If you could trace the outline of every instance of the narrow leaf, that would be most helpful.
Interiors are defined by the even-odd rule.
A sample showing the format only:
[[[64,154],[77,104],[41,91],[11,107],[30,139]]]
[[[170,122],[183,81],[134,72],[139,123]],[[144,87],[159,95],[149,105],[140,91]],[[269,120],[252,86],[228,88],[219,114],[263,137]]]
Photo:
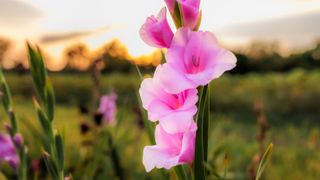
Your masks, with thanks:
[[[183,165],[179,165],[175,167],[174,168],[174,169],[178,179],[181,180],[188,180],[189,179],[188,176],[187,176],[185,171]]]
[[[46,101],[45,103],[48,117],[49,121],[51,121],[52,122],[54,118],[55,106],[55,97],[53,87],[50,81],[48,80],[50,79],[47,79],[46,88]]]
[[[63,172],[64,164],[64,154],[63,143],[62,138],[60,134],[59,134],[55,136],[56,152],[57,150],[57,158],[60,172],[62,170]]]
[[[44,152],[43,158],[45,162],[47,168],[49,172],[54,180],[58,180],[59,179],[58,170],[54,162],[50,156],[47,152]]]
[[[3,94],[2,95],[2,101],[4,108],[6,112],[10,112],[9,111],[11,108],[11,94],[7,83],[3,74],[2,70],[0,68],[0,77],[1,89]]]
[[[53,138],[52,127],[51,129],[51,124],[48,120],[48,119],[46,115],[41,108],[37,100],[35,99],[33,99],[34,105],[36,109],[38,117],[38,119],[42,128],[44,133],[46,134],[48,138],[52,139]]]
[[[271,157],[273,150],[273,144],[271,143],[268,147],[261,160],[257,171],[256,180],[259,180],[263,172]]]
[[[197,128],[195,150],[194,169],[194,171],[195,179],[200,180],[206,179],[205,170],[205,168],[204,163],[205,165],[204,157],[203,136],[204,114],[204,110],[207,94],[207,86],[204,86],[201,91],[200,94],[200,98],[198,106],[198,113],[196,118],[197,122]]]
[[[18,127],[15,115],[12,109],[12,105],[11,94],[10,90],[5,78],[1,69],[0,70],[0,84],[2,92],[3,93],[1,99],[2,97],[3,108],[4,106],[5,111],[7,114],[9,118],[11,125],[10,133],[12,137],[17,132],[18,128]]]
[[[207,85],[207,89],[206,96],[204,104],[203,121],[203,139],[204,157],[204,161],[207,162],[208,156],[208,138],[209,134],[210,118],[210,85]]]
[[[28,42],[27,44],[29,55],[29,62],[31,74],[36,87],[36,89],[41,98],[43,99],[45,98],[44,93],[45,84],[46,80],[46,71],[44,66],[42,57],[39,51],[34,50],[30,45]]]

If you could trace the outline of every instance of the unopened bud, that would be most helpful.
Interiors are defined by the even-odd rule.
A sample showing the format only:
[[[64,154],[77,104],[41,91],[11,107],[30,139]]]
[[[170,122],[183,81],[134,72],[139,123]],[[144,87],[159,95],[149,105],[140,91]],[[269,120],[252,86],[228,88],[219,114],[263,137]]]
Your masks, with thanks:
[[[21,134],[15,134],[13,138],[14,144],[18,147],[20,148],[22,146],[23,142],[23,138]]]

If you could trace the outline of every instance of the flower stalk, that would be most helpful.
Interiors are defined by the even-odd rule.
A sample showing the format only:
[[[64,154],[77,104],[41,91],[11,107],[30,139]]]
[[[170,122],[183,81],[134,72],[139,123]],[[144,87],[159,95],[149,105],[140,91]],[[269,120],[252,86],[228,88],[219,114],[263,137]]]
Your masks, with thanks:
[[[157,66],[152,78],[146,78],[142,81],[139,92],[141,99],[143,108],[147,110],[148,114],[148,119],[153,122],[159,122],[156,127],[155,134],[155,145],[144,147],[143,162],[147,172],[154,168],[162,168],[169,169],[174,167],[177,175],[179,179],[187,179],[186,174],[181,170],[181,165],[194,163],[194,173],[195,179],[205,179],[208,172],[205,167],[208,158],[208,138],[210,118],[210,92],[209,85],[211,81],[218,78],[226,71],[230,70],[236,66],[236,58],[233,53],[219,46],[216,38],[213,33],[206,31],[198,31],[201,23],[202,15],[200,8],[200,0],[187,1],[183,0],[165,0],[166,4],[176,26],[177,31],[172,35],[172,31],[168,25],[166,17],[166,8],[163,7],[156,19],[154,16],[147,18],[140,30],[140,35],[142,39],[147,44],[154,47],[167,48],[165,55],[166,62]]]
[[[30,69],[35,88],[38,95],[38,99],[33,98],[34,105],[38,115],[38,119],[43,131],[45,135],[44,149],[43,154],[44,160],[48,170],[51,176],[54,180],[64,180],[64,153],[63,140],[61,135],[59,132],[55,132],[55,129],[53,128],[53,124],[55,108],[55,97],[53,88],[48,76],[47,71],[45,67],[43,58],[41,52],[39,48],[35,49],[31,47],[29,43],[27,43],[29,58]]]
[[[2,95],[1,96],[3,106],[6,113],[10,121],[10,125],[9,132],[10,136],[19,157],[19,165],[17,171],[18,179],[21,180],[26,180],[27,178],[27,161],[26,163],[27,153],[26,148],[23,143],[22,137],[20,138],[20,142],[16,142],[15,137],[15,136],[19,134],[19,130],[15,114],[12,105],[12,99],[10,90],[3,73],[1,69],[0,70],[0,83]]]

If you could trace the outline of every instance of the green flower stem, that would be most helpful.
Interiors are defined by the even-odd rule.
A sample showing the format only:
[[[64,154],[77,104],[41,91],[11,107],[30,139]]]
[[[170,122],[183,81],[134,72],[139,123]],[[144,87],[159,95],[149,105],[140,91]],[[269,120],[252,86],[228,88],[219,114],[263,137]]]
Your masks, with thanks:
[[[10,90],[5,78],[1,69],[0,70],[0,81],[1,89],[3,92],[2,102],[6,113],[10,121],[10,136],[12,141],[15,134],[17,134],[19,131],[17,123],[15,114],[12,107],[12,99]],[[17,171],[18,177],[19,180],[25,180],[27,179],[26,170],[27,165],[26,164],[26,159],[27,155],[23,144],[19,145],[19,146],[15,143],[14,143],[16,151],[18,152],[20,162],[19,167]]]
[[[179,180],[188,180],[189,179],[186,173],[183,165],[178,165],[180,166],[176,166],[174,169],[175,172]]]
[[[211,93],[210,89],[210,85],[208,83],[207,87],[206,100],[204,108],[204,114],[203,119],[204,117],[203,126],[203,143],[204,157],[204,161],[206,164],[208,157],[208,141],[210,122],[210,93]]]
[[[33,49],[27,42],[27,49],[28,47],[30,69],[33,81],[39,98],[39,102],[35,97],[34,100],[34,104],[37,111],[39,121],[44,133],[46,136],[44,144],[45,150],[43,153],[45,162],[48,170],[54,180],[64,180],[64,151],[62,138],[59,133],[54,133],[53,124],[55,108],[55,97],[53,88],[51,83],[49,79],[47,71],[45,67],[43,58],[39,48]]]
[[[208,123],[209,105],[206,105],[207,102],[209,102],[207,93],[209,93],[208,89],[208,85],[207,85],[200,89],[200,99],[198,105],[198,113],[196,117],[197,123],[197,128],[195,148],[194,170],[194,175],[196,180],[205,180],[206,176],[205,165],[207,157],[207,150],[204,150],[207,148],[208,134],[207,135],[208,131],[207,127],[204,125],[208,126]]]
[[[110,148],[111,152],[111,158],[113,163],[114,169],[119,179],[121,180],[125,179],[124,175],[123,170],[120,159],[116,146],[115,147],[114,142],[111,134],[108,130],[107,132],[108,144]]]

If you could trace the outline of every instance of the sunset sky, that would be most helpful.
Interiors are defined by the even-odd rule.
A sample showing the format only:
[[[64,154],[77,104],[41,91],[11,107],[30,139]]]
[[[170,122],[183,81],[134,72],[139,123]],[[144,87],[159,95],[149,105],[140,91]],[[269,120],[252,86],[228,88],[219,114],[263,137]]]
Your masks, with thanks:
[[[90,45],[91,48],[95,48],[104,43],[114,38],[118,38],[127,45],[131,54],[137,56],[143,54],[152,52],[153,49],[144,44],[138,35],[138,31],[140,27],[144,22],[147,16],[157,13],[165,4],[163,0],[49,0],[0,0],[0,36],[8,37],[15,40],[23,46],[23,41],[27,39],[38,43],[50,53],[58,56],[66,45],[77,42],[84,42]],[[320,37],[320,0],[201,0],[201,8],[203,12],[203,18],[201,29],[211,31],[217,34],[218,38],[221,42],[232,46],[248,42],[253,39],[276,40],[291,48],[301,47],[309,45]]]

